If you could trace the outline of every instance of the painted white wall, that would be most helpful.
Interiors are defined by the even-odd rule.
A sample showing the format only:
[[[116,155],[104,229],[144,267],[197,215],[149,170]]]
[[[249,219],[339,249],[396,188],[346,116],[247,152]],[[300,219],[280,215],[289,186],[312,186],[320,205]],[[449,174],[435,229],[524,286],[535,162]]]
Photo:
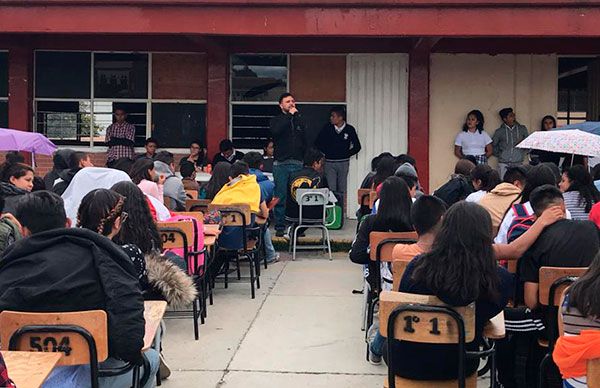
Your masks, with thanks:
[[[515,111],[519,122],[527,126],[530,132],[539,129],[541,118],[548,114],[556,116],[557,108],[558,78],[558,61],[556,55],[507,55],[463,54],[433,54],[431,60],[430,85],[430,192],[442,185],[453,171],[456,159],[453,153],[455,136],[461,129],[467,113],[473,109],[480,109],[484,115],[486,132],[491,136],[501,123],[498,112],[501,108],[512,107]],[[495,165],[497,161],[493,157],[490,164]]]
[[[347,100],[348,122],[356,128],[363,148],[357,157],[351,159],[348,180],[347,216],[354,218],[357,206],[357,189],[370,168],[371,159],[384,151],[388,151],[395,155],[407,152],[408,68],[408,54],[350,54],[347,61]]]

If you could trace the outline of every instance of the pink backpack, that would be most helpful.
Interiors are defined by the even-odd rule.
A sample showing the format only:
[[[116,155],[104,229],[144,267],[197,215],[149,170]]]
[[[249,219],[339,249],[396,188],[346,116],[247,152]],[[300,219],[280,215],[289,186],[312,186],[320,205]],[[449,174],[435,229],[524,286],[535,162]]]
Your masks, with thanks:
[[[204,230],[202,221],[190,216],[175,215],[165,220],[165,222],[192,221],[194,232],[194,237],[193,241],[188,241],[188,253],[195,252],[201,252],[204,248]],[[204,266],[204,253],[197,255],[197,267],[194,269],[194,257],[193,255],[186,259],[188,263],[188,275],[194,275]],[[183,249],[168,249],[167,251],[177,255],[183,258],[184,254]]]

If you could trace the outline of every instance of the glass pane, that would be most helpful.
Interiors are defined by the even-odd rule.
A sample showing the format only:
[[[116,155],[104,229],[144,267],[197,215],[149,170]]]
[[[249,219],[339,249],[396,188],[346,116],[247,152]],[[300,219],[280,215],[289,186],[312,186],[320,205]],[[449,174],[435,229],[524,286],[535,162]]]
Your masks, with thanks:
[[[281,94],[287,91],[287,55],[232,55],[232,62],[231,81],[232,101],[269,101],[276,102]]]
[[[147,103],[124,103],[116,102],[94,101],[94,126],[95,130],[94,139],[94,143],[101,143],[105,142],[106,130],[114,121],[113,113],[116,108],[124,109],[127,113],[127,121],[136,127],[135,142],[135,146],[143,146],[146,136],[146,127]]]
[[[127,54],[97,53],[94,57],[94,93],[96,98],[137,98],[146,99],[148,96],[148,54]]]
[[[35,54],[35,95],[39,98],[90,98],[91,80],[90,70],[91,54],[88,52],[53,52],[37,51]]]
[[[192,140],[199,139],[205,143],[206,123],[205,125],[206,108],[205,104],[152,103],[152,136],[156,138],[161,148],[187,148]]]
[[[8,95],[8,52],[0,52],[0,97],[7,97]]]
[[[90,133],[91,114],[89,101],[76,101],[72,102],[56,101],[38,101],[36,105],[37,132],[41,133],[53,140],[69,143],[89,143]]]
[[[261,105],[246,105],[232,104],[232,139],[236,148],[249,149],[262,149],[265,140],[272,136],[270,134],[269,122],[271,118],[280,113],[280,109],[277,104]]]
[[[8,128],[8,102],[6,101],[0,101],[0,127],[7,128]]]

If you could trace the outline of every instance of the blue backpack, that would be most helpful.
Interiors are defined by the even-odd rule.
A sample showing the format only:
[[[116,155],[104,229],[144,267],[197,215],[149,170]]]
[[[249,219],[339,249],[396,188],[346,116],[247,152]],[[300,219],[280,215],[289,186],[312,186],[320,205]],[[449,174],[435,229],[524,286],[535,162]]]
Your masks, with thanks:
[[[532,226],[535,221],[535,216],[530,214],[527,209],[523,204],[514,204],[512,207],[515,217],[512,222],[509,228],[507,235],[507,239],[508,243],[509,243],[515,240],[528,230]]]

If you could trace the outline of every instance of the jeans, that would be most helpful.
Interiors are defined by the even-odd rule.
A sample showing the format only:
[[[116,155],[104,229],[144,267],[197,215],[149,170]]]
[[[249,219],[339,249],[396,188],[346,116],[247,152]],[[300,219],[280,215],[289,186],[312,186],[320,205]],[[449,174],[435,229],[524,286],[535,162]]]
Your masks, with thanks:
[[[267,262],[269,262],[275,259],[276,253],[272,242],[271,233],[268,227],[266,227],[263,236],[265,247],[266,256]]]
[[[90,370],[89,365],[81,365],[77,366],[68,366],[55,368],[43,385],[43,388],[59,387],[62,388],[71,388],[91,387],[90,380]],[[101,388],[122,387],[130,387],[132,382],[133,372],[131,371],[120,376],[108,377],[103,377],[99,378],[99,385]],[[156,381],[156,376],[159,366],[159,352],[153,349],[150,349],[144,352],[150,364],[150,373],[148,381],[143,388],[150,388],[155,387]],[[123,362],[113,358],[109,358],[105,361],[100,363],[100,367],[108,367]],[[143,366],[140,370],[140,377],[144,375]]]
[[[292,174],[302,169],[302,162],[295,160],[288,160],[284,161],[274,161],[273,171],[275,187],[274,195],[280,199],[274,210],[275,226],[276,231],[285,229],[285,205],[288,188],[289,179]]]
[[[383,355],[384,345],[386,338],[380,334],[379,329],[379,325],[378,323],[374,323],[369,330],[376,330],[376,332],[371,341],[369,344],[370,351],[374,354],[378,356],[382,356]]]

